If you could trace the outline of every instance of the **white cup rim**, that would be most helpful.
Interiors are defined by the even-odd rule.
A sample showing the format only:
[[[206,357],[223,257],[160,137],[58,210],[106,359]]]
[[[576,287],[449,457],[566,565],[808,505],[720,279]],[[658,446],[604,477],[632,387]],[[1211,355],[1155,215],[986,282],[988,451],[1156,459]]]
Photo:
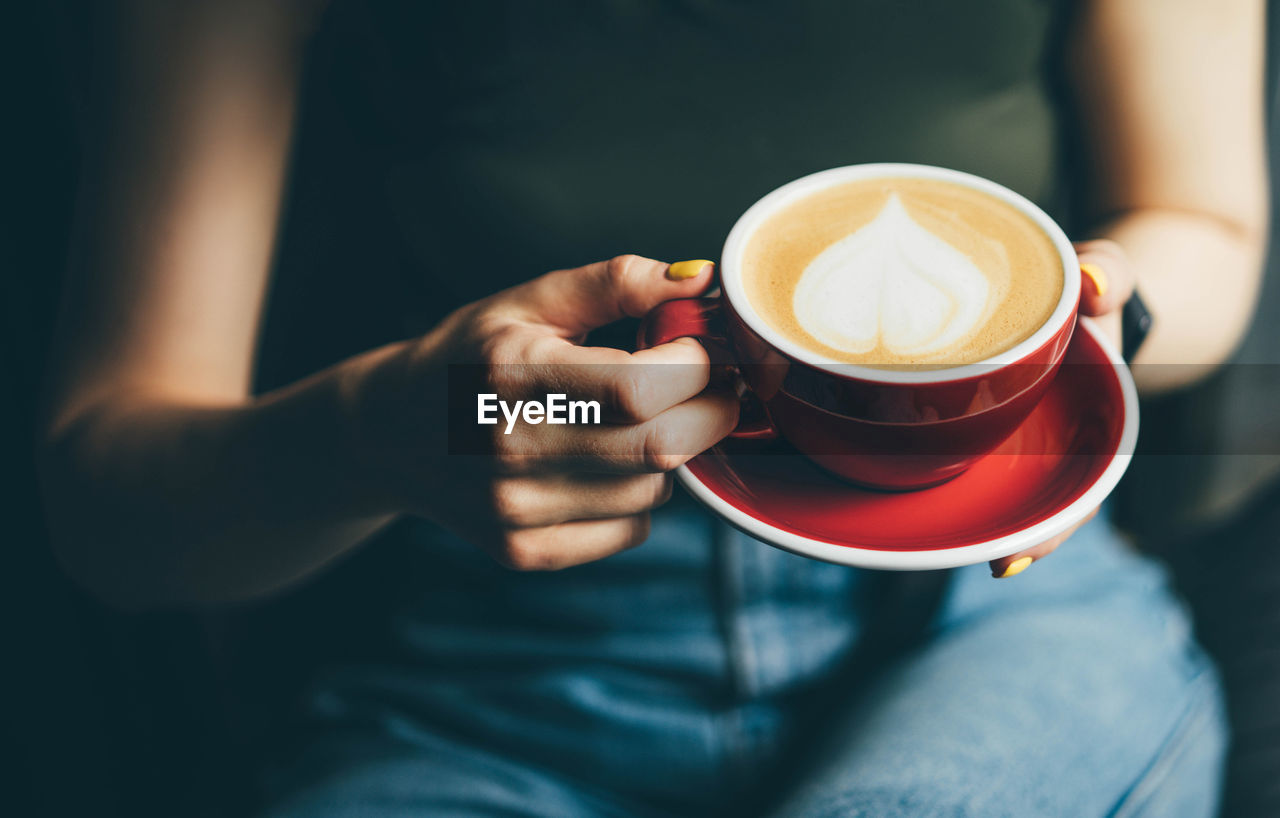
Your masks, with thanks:
[[[941,167],[906,163],[873,163],[839,167],[810,174],[781,186],[757,201],[737,220],[726,239],[721,256],[720,283],[732,309],[754,333],[779,352],[803,364],[842,377],[881,383],[940,383],[987,375],[994,369],[1020,362],[1050,341],[1075,316],[1081,284],[1079,264],[1072,244],[1058,224],[1031,200],[997,183],[976,175]],[[798,200],[822,190],[848,182],[885,177],[934,179],[964,185],[1010,204],[1033,220],[1051,238],[1063,266],[1063,288],[1056,307],[1047,320],[1028,338],[1001,353],[973,363],[927,370],[893,370],[846,363],[808,349],[771,328],[753,308],[746,295],[741,275],[742,257],[748,240],[767,218]]]

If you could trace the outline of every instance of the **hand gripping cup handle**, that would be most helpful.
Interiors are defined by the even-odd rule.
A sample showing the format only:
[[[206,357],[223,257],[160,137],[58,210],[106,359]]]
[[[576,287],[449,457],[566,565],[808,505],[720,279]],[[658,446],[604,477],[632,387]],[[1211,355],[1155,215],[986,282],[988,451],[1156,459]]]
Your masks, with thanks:
[[[722,302],[718,296],[669,300],[660,304],[644,317],[638,335],[637,346],[642,349],[656,346],[686,337],[697,339],[706,348],[711,361],[714,381],[718,370],[726,372],[732,377],[735,388],[742,400],[739,425],[729,434],[729,438],[761,440],[777,438],[778,434],[763,403],[749,391],[738,368],[727,336]]]

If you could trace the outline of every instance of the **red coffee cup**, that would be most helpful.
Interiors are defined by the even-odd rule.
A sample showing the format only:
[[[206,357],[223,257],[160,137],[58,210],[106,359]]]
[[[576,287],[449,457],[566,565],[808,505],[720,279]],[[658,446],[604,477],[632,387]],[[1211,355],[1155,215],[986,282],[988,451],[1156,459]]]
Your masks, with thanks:
[[[746,421],[730,436],[759,438],[781,435],[798,451],[832,473],[863,486],[896,490],[925,488],[955,477],[1010,436],[1043,397],[1058,369],[1074,331],[1081,284],[1078,261],[1069,240],[1058,225],[1030,200],[990,180],[953,170],[912,164],[869,164],[830,169],[798,179],[766,195],[740,217],[725,242],[718,270],[722,293],[716,297],[668,301],[649,313],[640,331],[641,347],[693,336],[735,364],[762,411],[745,411]],[[770,327],[748,302],[741,276],[743,252],[752,234],[768,217],[796,201],[830,187],[855,181],[882,177],[935,179],[968,186],[1011,204],[1034,221],[1052,240],[1062,261],[1063,291],[1049,319],[1030,336],[1007,351],[978,362],[943,369],[883,369],[840,362],[807,349]]]

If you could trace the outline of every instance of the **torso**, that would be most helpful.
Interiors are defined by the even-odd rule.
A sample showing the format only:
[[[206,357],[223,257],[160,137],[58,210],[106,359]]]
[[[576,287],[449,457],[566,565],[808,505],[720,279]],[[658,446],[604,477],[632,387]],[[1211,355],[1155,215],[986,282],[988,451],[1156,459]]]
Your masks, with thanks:
[[[631,0],[538,3],[504,2],[335,4],[322,31],[314,71],[369,154],[376,189],[386,194],[396,229],[433,292],[456,306],[542,272],[630,252],[662,259],[715,257],[731,223],[753,200],[790,179],[827,167],[875,161],[905,161],[948,166],[993,178],[1050,207],[1055,205],[1059,126],[1045,65],[1054,37],[1054,7],[1046,0],[807,2],[638,2]]]

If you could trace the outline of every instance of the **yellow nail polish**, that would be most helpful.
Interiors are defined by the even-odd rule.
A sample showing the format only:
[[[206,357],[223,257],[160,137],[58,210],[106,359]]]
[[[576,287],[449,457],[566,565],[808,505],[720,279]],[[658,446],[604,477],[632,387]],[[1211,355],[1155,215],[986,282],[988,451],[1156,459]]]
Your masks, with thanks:
[[[707,267],[714,264],[708,260],[699,259],[678,262],[671,264],[666,274],[668,279],[675,281],[686,280],[697,276]]]
[[[1033,562],[1033,558],[1029,556],[1025,556],[1009,564],[999,578],[1006,578],[1014,576],[1022,572]]]
[[[1093,282],[1096,292],[1099,297],[1104,296],[1108,289],[1108,280],[1106,274],[1098,265],[1090,263],[1082,263],[1080,266],[1081,271],[1087,275]]]

